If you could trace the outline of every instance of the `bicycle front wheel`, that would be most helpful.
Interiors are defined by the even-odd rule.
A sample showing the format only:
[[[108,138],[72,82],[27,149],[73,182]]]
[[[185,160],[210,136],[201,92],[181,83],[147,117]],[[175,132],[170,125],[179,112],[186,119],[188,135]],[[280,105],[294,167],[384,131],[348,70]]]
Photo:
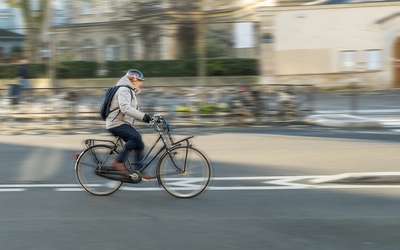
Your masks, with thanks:
[[[179,198],[190,198],[199,194],[205,190],[210,181],[211,173],[210,165],[206,157],[199,150],[189,147],[182,146],[175,148],[162,156],[158,164],[156,173],[159,182],[164,189],[170,194]]]
[[[96,145],[86,149],[78,158],[76,162],[75,167],[77,178],[79,182],[86,191],[94,195],[105,196],[113,193],[119,189],[123,183],[123,182],[106,178],[99,175],[95,172],[111,167],[113,162],[118,154],[112,147],[105,145]]]

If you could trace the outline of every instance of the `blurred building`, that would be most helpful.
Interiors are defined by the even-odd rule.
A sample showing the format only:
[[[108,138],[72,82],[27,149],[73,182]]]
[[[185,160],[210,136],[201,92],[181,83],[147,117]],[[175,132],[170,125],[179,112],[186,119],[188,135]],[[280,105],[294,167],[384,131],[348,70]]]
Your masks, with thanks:
[[[4,0],[0,0],[0,62],[6,62],[10,60],[14,53],[18,53],[21,49],[23,45],[24,37],[24,33],[21,25],[22,25],[20,16],[20,12],[17,8],[13,8],[7,5]]]
[[[174,59],[186,56],[193,52],[199,39],[199,30],[204,29],[209,54],[220,57],[258,57],[258,25],[257,21],[258,17],[256,9],[261,0],[233,1],[216,1],[204,0],[204,6],[201,1],[169,0],[155,0],[133,1],[128,0],[112,1],[82,1],[78,0],[68,1],[59,0],[57,18],[63,17],[64,22],[56,22],[54,28],[57,52],[72,55],[75,60],[95,61],[102,62],[114,60],[159,60]],[[203,26],[199,26],[200,18],[204,18]],[[235,41],[235,36],[240,38]]]
[[[357,81],[363,84],[369,84],[378,87],[400,87],[400,3],[396,1],[362,1],[328,0],[305,4],[301,6],[278,6],[266,2],[259,10],[260,15],[262,43],[261,48],[262,75],[267,76],[274,76],[285,82],[295,82],[300,80],[304,83],[340,85]]]
[[[42,57],[50,56],[50,43],[58,59],[67,61],[74,60],[95,61],[103,64],[108,61],[131,60],[163,60],[193,57],[199,52],[199,43],[204,47],[203,58],[219,57],[232,58],[258,58],[260,62],[261,82],[268,82],[272,78],[276,81],[288,83],[340,84],[358,81],[379,86],[391,86],[400,87],[400,1],[346,0],[219,0],[204,0],[198,1],[170,0],[52,0],[51,41],[43,40]],[[10,8],[0,1],[0,29],[9,22],[2,19],[10,16]]]
[[[2,29],[0,29],[0,62],[7,62],[14,56],[19,56],[16,54],[20,52],[23,45],[24,36],[20,34],[6,30]]]

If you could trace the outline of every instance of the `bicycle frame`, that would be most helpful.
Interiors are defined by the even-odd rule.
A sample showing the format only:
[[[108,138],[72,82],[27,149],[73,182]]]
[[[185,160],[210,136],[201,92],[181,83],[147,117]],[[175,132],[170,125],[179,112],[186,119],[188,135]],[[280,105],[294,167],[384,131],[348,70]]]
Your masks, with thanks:
[[[186,147],[188,148],[193,146],[188,141],[195,136],[190,136],[182,139],[176,142],[175,143],[173,139],[170,130],[170,126],[166,120],[162,119],[162,127],[156,122],[152,125],[159,134],[157,139],[152,146],[147,152],[141,161],[137,163],[132,163],[128,160],[130,166],[137,164],[143,165],[142,166],[139,171],[141,172],[151,165],[151,164],[161,153],[166,154],[168,154],[172,162],[178,171],[182,172],[182,173],[186,171],[186,165],[187,153],[185,159],[184,168],[182,169],[178,167],[170,153],[171,150],[182,145],[182,142],[186,141]],[[108,144],[113,144],[113,150],[117,151],[118,147],[123,147],[124,143],[122,139],[118,137],[115,141],[107,140],[93,139],[89,139],[85,140],[85,147],[88,148],[92,146],[97,142],[104,142]],[[162,141],[163,145],[156,153],[152,155],[150,160],[148,162],[147,160],[150,156],[153,151],[160,141]],[[166,131],[167,137],[162,133]],[[97,159],[93,159],[97,163]]]
[[[175,163],[173,159],[170,154],[171,150],[182,145],[182,142],[186,141],[186,147],[190,147],[193,146],[189,143],[189,139],[193,138],[195,136],[190,136],[180,140],[176,142],[174,142],[170,132],[170,128],[166,129],[169,141],[171,146],[169,146],[167,140],[163,134],[162,131],[158,131],[159,135],[157,139],[153,144],[153,145],[148,151],[141,161],[140,160],[139,164],[143,164],[142,168],[139,170],[140,172],[146,169],[162,152],[169,155],[174,165],[180,172],[184,172],[186,169],[186,163],[183,170],[178,167]],[[161,140],[163,144],[163,145],[158,151],[158,152],[153,155],[149,161],[147,161],[147,160],[154,149],[160,141]],[[147,162],[144,164],[142,163]]]

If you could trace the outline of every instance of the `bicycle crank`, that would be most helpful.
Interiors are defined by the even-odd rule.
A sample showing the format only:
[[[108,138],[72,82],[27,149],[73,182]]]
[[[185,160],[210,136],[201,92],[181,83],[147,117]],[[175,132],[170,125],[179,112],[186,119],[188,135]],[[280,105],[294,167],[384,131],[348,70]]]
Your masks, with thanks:
[[[132,179],[128,182],[133,183],[137,183],[141,181],[142,179],[140,172],[136,170],[134,170],[133,173],[130,174],[130,179]]]

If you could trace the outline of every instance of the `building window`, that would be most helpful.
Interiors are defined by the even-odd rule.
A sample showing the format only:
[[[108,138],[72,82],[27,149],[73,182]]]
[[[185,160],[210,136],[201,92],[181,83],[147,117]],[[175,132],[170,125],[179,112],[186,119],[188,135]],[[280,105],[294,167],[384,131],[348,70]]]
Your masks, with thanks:
[[[136,59],[135,57],[136,53],[135,48],[134,39],[133,37],[129,37],[127,40],[127,54],[126,59],[128,60],[132,60]]]
[[[1,10],[5,10],[8,9],[8,5],[5,3],[3,2],[5,1],[0,1],[0,8]]]
[[[93,9],[94,7],[92,2],[90,1],[82,1],[81,4],[81,14],[93,14]]]
[[[41,59],[44,61],[48,60],[50,57],[51,56],[50,45],[48,42],[43,42],[41,45],[40,53],[41,55]]]
[[[158,36],[154,42],[154,59],[157,60],[162,60],[163,58],[163,43],[162,38],[163,38],[162,36]]]
[[[66,41],[63,41],[59,42],[57,49],[57,54],[62,55],[66,55],[68,53],[69,49],[68,45]]]
[[[118,52],[119,50],[117,41],[114,39],[108,39],[106,43],[106,60],[109,61],[113,61],[118,60]]]
[[[246,22],[242,23],[235,23],[234,26],[234,34],[235,48],[253,48],[255,45],[254,39],[255,35],[255,30],[254,23]]]
[[[10,29],[11,27],[11,20],[9,16],[0,16],[0,28],[3,29]]]
[[[382,50],[367,50],[366,53],[366,66],[365,64],[366,70],[378,70],[382,67],[381,66]]]
[[[341,71],[347,72],[356,70],[356,51],[342,51],[341,54]]]
[[[222,57],[229,57],[232,46],[231,35],[225,30],[227,29],[217,29],[211,31],[208,36],[207,39],[206,47],[207,57],[211,58]]]
[[[154,6],[157,8],[163,8],[163,1],[161,0],[154,0]]]
[[[94,42],[91,40],[85,40],[83,44],[82,53],[82,59],[85,61],[95,61],[95,54],[96,50]]]
[[[103,0],[103,8],[104,6],[103,12],[112,12],[114,7],[115,7],[114,5],[114,1],[112,0]]]
[[[56,0],[58,1],[53,1],[53,10],[52,14],[53,22],[54,25],[60,25],[67,24],[70,22],[71,16],[71,5],[70,1],[64,0]],[[38,11],[40,11],[39,8]]]

